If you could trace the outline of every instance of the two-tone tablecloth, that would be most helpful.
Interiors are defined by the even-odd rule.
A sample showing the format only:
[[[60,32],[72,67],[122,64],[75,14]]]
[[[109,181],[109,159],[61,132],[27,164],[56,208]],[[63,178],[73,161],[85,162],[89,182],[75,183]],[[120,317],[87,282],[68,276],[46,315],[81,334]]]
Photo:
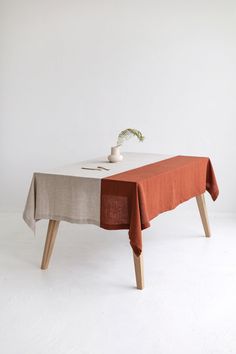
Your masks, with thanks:
[[[34,173],[29,192],[23,216],[26,223],[34,230],[36,221],[41,219],[60,220],[76,223],[94,224],[106,229],[114,230],[121,229],[129,229],[129,236],[131,245],[137,257],[142,251],[142,244],[141,231],[150,226],[150,221],[159,214],[172,209],[181,203],[191,198],[202,194],[207,190],[214,201],[217,197],[219,192],[213,168],[210,159],[206,157],[174,156],[155,154],[133,153],[124,153],[124,160],[118,163],[110,163],[104,158],[90,160],[47,171]],[[97,170],[89,170],[81,168],[95,168],[99,166],[107,168],[109,171],[101,169]]]

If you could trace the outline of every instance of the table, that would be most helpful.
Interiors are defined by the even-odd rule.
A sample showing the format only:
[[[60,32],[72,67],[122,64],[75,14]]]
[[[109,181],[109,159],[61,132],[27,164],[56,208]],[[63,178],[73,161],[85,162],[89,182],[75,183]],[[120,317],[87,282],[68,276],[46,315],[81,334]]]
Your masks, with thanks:
[[[210,159],[206,157],[178,156],[144,153],[124,153],[124,161],[117,163],[109,163],[104,157],[65,166],[55,169],[34,173],[29,191],[23,216],[25,221],[31,229],[35,231],[35,222],[41,219],[49,219],[47,234],[41,266],[43,270],[48,268],[60,221],[64,221],[82,224],[94,224],[108,230],[128,229],[130,242],[133,252],[137,289],[144,289],[143,255],[142,250],[142,230],[150,226],[150,221],[159,214],[173,209],[178,205],[194,197],[196,198],[206,237],[210,237],[210,231],[204,194],[205,190],[209,192],[213,200],[217,199],[219,191],[213,168]]]

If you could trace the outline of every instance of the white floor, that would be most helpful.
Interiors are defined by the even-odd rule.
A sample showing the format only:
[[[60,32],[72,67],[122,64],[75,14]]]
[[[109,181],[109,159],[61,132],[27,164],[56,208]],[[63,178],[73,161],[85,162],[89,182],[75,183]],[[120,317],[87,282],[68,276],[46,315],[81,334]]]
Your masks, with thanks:
[[[47,272],[39,269],[45,237],[46,221],[39,222],[36,238],[23,222],[20,215],[12,214],[1,214],[0,219],[0,353],[5,354],[142,354],[236,354],[236,216],[219,216],[211,218],[213,237],[209,239],[203,237],[203,231],[198,214],[187,216],[183,214],[181,208],[162,215],[152,221],[152,227],[144,232],[145,289],[141,291],[135,288],[133,262],[126,231],[106,231],[93,226],[76,225],[65,223],[61,224],[50,266]]]

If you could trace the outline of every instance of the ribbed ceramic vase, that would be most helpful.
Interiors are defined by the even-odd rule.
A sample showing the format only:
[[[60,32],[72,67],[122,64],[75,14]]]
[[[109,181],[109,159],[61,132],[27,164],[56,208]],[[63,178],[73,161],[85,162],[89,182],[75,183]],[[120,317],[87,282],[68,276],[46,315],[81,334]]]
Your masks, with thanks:
[[[113,163],[122,161],[123,160],[123,156],[120,153],[120,147],[118,146],[114,146],[116,147],[111,147],[111,153],[108,157],[108,160]]]

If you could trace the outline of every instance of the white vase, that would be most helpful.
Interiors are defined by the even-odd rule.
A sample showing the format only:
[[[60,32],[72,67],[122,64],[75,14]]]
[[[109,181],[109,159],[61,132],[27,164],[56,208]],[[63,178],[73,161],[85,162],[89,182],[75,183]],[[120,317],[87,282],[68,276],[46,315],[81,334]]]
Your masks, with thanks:
[[[122,161],[123,160],[123,156],[120,153],[120,147],[118,146],[114,146],[116,147],[111,147],[111,153],[108,157],[108,160],[113,163]]]

